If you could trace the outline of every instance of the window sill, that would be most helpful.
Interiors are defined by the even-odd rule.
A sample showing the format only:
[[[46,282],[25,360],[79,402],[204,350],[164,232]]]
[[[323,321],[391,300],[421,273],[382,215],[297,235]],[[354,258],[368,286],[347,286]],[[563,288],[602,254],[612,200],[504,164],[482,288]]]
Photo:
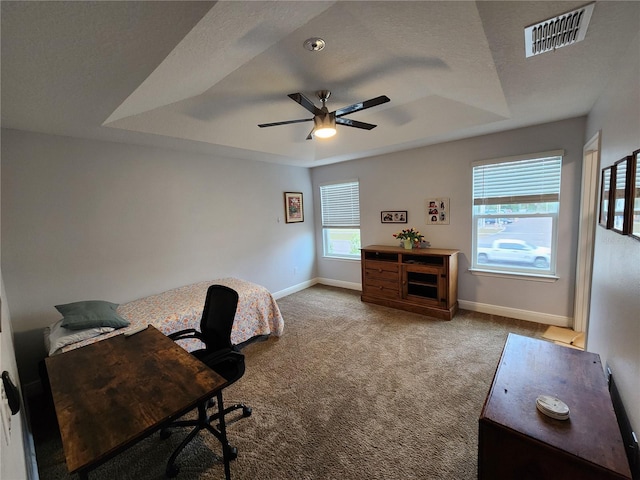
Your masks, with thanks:
[[[560,279],[558,276],[549,274],[539,274],[519,272],[509,272],[484,269],[470,269],[467,270],[473,275],[513,279],[515,278],[529,281],[533,281],[551,283],[555,282]]]
[[[358,261],[362,260],[360,256],[356,257],[345,257],[341,256],[323,255],[324,260],[325,259],[335,260],[352,261]]]

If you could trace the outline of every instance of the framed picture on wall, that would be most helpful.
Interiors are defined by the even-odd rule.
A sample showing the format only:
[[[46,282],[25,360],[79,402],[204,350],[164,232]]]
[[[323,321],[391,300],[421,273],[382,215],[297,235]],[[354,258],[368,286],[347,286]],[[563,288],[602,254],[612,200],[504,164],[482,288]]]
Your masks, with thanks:
[[[610,211],[611,203],[611,189],[612,181],[614,181],[614,170],[612,166],[602,169],[601,180],[600,205],[599,218],[599,224],[605,228],[610,229],[612,225],[612,216]]]
[[[407,211],[381,211],[381,223],[407,223],[408,219]]]
[[[285,219],[286,223],[296,223],[304,221],[303,198],[303,194],[300,192],[284,192],[285,206]]]
[[[449,198],[441,197],[439,198],[431,198],[426,200],[426,210],[425,223],[433,225],[441,224],[442,225],[450,223],[449,214],[450,214],[449,207]]]
[[[626,234],[630,232],[630,191],[629,193],[631,183],[629,178],[631,173],[631,156],[627,156],[614,164],[615,187],[611,195],[613,220],[611,228],[618,233],[622,234]]]
[[[633,153],[631,161],[631,166],[629,206],[629,217],[630,229],[629,234],[634,237],[640,240],[640,148]]]

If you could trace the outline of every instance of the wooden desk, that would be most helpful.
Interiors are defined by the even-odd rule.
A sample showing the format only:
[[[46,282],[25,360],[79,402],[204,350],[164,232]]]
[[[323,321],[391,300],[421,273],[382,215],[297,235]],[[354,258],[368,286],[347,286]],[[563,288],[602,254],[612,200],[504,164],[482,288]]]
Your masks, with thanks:
[[[226,384],[226,380],[156,329],[150,326],[146,330],[128,337],[120,335],[62,354],[46,358],[46,364],[69,473],[77,472],[85,479],[89,471],[160,428],[165,423],[181,416],[194,408],[197,403],[213,396]],[[225,453],[225,470],[228,470],[228,460]]]
[[[565,347],[541,340],[509,334],[488,395],[479,420],[478,478],[489,480],[512,479],[571,479],[590,480],[631,479],[630,471],[599,355]],[[570,419],[564,421],[551,419],[536,410],[536,397],[541,394],[555,395],[570,407]]]

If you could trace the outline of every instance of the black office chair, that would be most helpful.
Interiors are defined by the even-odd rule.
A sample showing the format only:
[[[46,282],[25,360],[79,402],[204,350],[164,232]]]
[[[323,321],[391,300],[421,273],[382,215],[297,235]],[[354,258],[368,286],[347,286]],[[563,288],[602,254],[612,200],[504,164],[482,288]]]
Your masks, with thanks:
[[[197,338],[205,344],[205,348],[191,352],[192,354],[206,364],[228,381],[223,388],[232,384],[242,377],[245,371],[244,355],[231,342],[231,333],[239,296],[236,291],[228,287],[220,285],[211,285],[208,289],[199,331],[192,329],[182,330],[168,336],[174,340]],[[198,418],[194,420],[181,420],[175,421],[161,429],[161,438],[167,438],[171,433],[169,429],[173,427],[194,427],[170,457],[166,469],[166,477],[175,477],[179,472],[179,468],[175,463],[176,458],[201,429],[206,429],[218,438],[222,444],[226,478],[230,479],[229,462],[237,457],[237,448],[230,445],[227,440],[225,416],[232,411],[242,409],[242,417],[249,417],[252,412],[251,408],[241,403],[225,408],[222,401],[222,388],[217,394],[218,412],[209,416],[207,409],[215,405],[216,401],[212,398],[198,404]],[[211,424],[215,421],[219,422],[216,427]]]

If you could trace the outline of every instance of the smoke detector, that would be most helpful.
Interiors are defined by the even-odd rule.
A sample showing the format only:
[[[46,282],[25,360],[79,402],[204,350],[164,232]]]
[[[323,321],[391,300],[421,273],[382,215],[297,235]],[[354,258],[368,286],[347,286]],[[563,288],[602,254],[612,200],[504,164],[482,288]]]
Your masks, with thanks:
[[[591,3],[573,11],[562,14],[558,16],[538,23],[525,28],[524,32],[525,40],[525,49],[526,57],[530,57],[576,43],[583,40],[592,15],[595,3]]]

